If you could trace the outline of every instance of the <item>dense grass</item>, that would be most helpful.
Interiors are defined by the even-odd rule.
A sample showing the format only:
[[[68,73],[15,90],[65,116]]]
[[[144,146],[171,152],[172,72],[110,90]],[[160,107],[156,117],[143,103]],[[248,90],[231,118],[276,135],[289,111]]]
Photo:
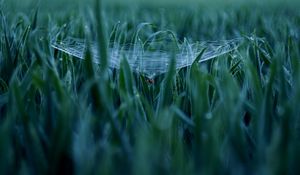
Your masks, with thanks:
[[[169,6],[158,8],[151,6],[109,6],[100,14],[99,6],[92,4],[85,8],[68,9],[57,14],[36,9],[18,14],[12,14],[8,6],[3,3],[0,9],[0,173],[3,174],[170,174],[299,174],[300,135],[300,15],[296,7],[276,6],[269,8],[244,4],[232,7],[206,9],[200,6],[191,7]],[[227,39],[243,37],[244,41],[238,50],[202,64],[195,64],[182,70],[175,70],[172,59],[168,72],[151,80],[142,75],[133,73],[124,58],[120,70],[110,70],[106,64],[96,65],[92,63],[92,56],[87,49],[85,60],[80,60],[55,50],[49,46],[53,39],[62,39],[68,36],[82,38],[100,43],[101,63],[107,62],[107,46],[110,42],[131,44],[146,40],[156,32],[171,30],[177,37],[177,41],[166,32],[159,36],[156,47],[172,46],[177,43]]]

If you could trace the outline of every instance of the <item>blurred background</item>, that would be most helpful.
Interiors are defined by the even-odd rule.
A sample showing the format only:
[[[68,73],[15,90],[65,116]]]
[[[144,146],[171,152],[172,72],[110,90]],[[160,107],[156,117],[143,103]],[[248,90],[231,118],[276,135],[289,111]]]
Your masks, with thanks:
[[[102,0],[105,23],[109,31],[118,23],[127,23],[127,29],[134,27],[143,22],[149,22],[154,24],[163,30],[172,30],[179,35],[179,38],[187,37],[194,38],[194,40],[231,38],[239,36],[243,34],[248,34],[255,31],[258,35],[267,36],[271,34],[255,29],[262,23],[257,16],[264,15],[268,25],[266,28],[273,28],[276,30],[276,23],[277,19],[282,18],[286,20],[298,15],[300,1],[294,0],[254,0],[250,1],[246,0],[152,0]],[[89,17],[94,9],[95,0],[0,0],[1,8],[7,18],[16,19],[17,15],[33,16],[38,9],[38,18],[40,25],[47,26],[50,19],[58,19],[59,24],[63,25],[69,22],[76,21],[82,17],[82,21],[90,20]],[[230,26],[234,25],[237,27],[233,28],[225,25],[230,22]],[[227,29],[233,30],[227,33]],[[190,31],[188,26],[193,27]],[[215,23],[220,25],[211,25]],[[222,27],[225,30],[222,32]]]
[[[121,5],[130,7],[141,6],[145,5],[148,6],[192,6],[218,7],[236,6],[245,5],[262,5],[266,8],[271,8],[272,6],[276,6],[281,8],[290,6],[291,7],[299,7],[300,2],[296,0],[236,0],[225,0],[227,1],[221,0],[102,0],[103,4],[108,6],[115,5]],[[15,11],[24,10],[29,10],[35,7],[38,7],[44,10],[48,10],[49,12],[56,13],[60,11],[63,11],[69,8],[79,8],[91,6],[91,5],[94,0],[2,0],[2,4],[10,9],[14,9]]]

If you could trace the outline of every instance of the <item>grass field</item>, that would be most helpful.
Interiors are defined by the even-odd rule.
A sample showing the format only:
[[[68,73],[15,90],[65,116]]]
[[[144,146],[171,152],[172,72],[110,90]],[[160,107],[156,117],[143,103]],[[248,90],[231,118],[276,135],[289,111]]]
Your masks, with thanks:
[[[89,1],[41,1],[37,4],[33,1],[1,0],[0,8],[0,174],[25,174],[32,175],[51,174],[76,174],[80,175],[99,174],[266,174],[300,174],[300,124],[300,16],[298,3],[293,1],[257,1],[249,3],[240,0],[224,2],[217,1],[196,3],[196,1],[160,1],[159,5],[147,2],[127,1],[120,3]],[[123,57],[119,69],[111,69],[108,65],[110,53],[108,49],[112,44],[137,45],[141,51],[167,50],[170,60],[167,72],[150,78],[141,73],[132,71],[128,61]],[[174,57],[177,47],[203,41],[216,41],[227,40],[240,38],[239,47],[227,53],[205,62],[199,64],[195,61],[192,65],[181,69],[176,69]],[[93,63],[93,55],[88,46],[83,60],[54,49],[50,44],[54,41],[59,41],[69,37],[80,38],[89,42],[98,43],[100,65]],[[201,52],[196,58],[202,58]]]

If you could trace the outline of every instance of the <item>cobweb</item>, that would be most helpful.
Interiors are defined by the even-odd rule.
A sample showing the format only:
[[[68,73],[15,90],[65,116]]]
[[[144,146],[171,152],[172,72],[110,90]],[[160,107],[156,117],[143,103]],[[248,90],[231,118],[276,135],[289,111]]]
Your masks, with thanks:
[[[148,78],[152,78],[160,74],[167,72],[169,67],[170,59],[175,57],[176,67],[177,70],[181,69],[185,67],[191,66],[201,51],[204,47],[206,49],[198,63],[204,62],[236,50],[242,42],[243,38],[237,38],[237,39],[217,41],[210,41],[200,42],[193,44],[183,44],[178,46],[178,50],[175,54],[169,51],[157,49],[158,50],[150,51],[142,48],[135,45],[130,46],[114,44],[109,49],[109,67],[115,69],[120,69],[120,62],[121,58],[126,58],[130,66],[133,71],[144,75],[148,77]],[[84,55],[86,50],[87,44],[84,40],[75,38],[69,37],[61,41],[52,42],[51,46],[56,49],[63,52],[78,58],[84,59]],[[100,65],[100,61],[97,44],[93,43],[89,43],[90,50],[93,58],[93,62]]]

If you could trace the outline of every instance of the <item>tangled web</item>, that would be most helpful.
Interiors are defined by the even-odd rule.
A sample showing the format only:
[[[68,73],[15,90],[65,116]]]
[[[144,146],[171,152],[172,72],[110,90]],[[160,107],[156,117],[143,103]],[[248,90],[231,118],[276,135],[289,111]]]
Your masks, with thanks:
[[[115,69],[119,69],[120,67],[121,58],[126,58],[131,68],[134,72],[142,74],[149,78],[153,78],[157,75],[162,74],[168,71],[169,64],[171,58],[175,58],[176,66],[177,70],[193,65],[192,64],[203,49],[206,48],[198,63],[204,62],[236,50],[241,44],[243,40],[241,37],[236,39],[217,41],[210,41],[200,42],[192,44],[185,43],[178,46],[177,51],[163,51],[159,49],[155,50],[155,49],[150,50],[144,49],[135,45],[130,46],[126,45],[113,44],[113,46],[109,48],[109,67]],[[51,45],[53,48],[78,58],[83,59],[86,52],[87,44],[84,40],[75,38],[69,37],[61,41],[57,41],[52,43]],[[97,44],[93,43],[89,43],[90,51],[92,55],[94,64],[95,63],[100,65],[100,61]]]

